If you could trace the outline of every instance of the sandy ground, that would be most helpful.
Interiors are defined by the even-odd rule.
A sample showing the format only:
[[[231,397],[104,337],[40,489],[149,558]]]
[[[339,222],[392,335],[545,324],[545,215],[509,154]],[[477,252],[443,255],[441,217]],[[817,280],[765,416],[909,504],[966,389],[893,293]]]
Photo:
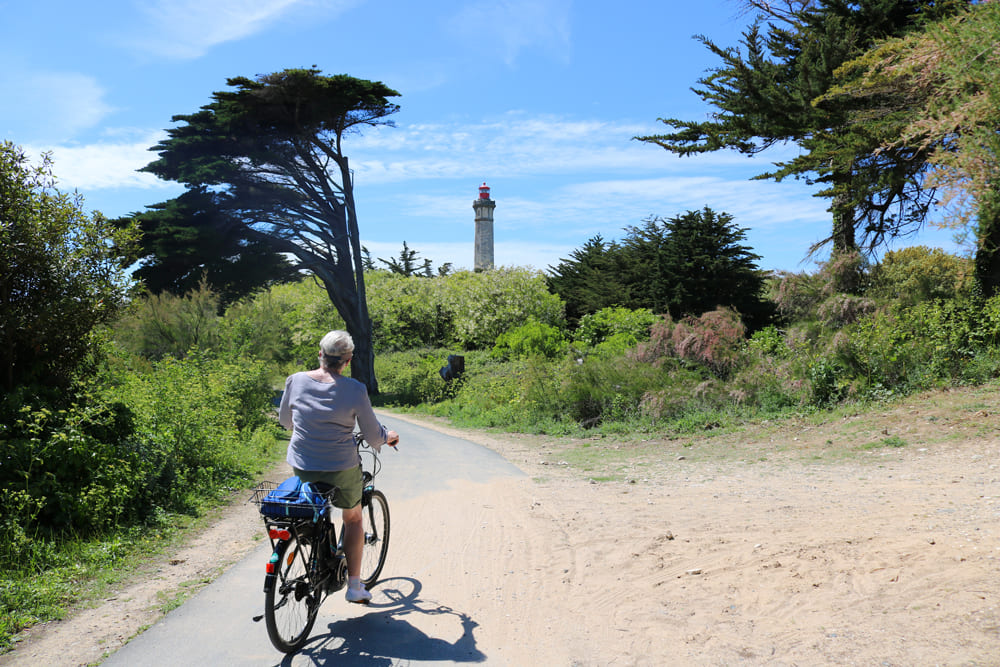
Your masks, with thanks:
[[[603,443],[617,450],[617,481],[592,482],[580,468],[559,460],[559,444],[539,438],[459,433],[494,449],[530,474],[530,478],[459,487],[393,506],[392,571],[409,573],[380,587],[379,595],[409,599],[423,620],[421,629],[456,662],[526,665],[1000,665],[1000,399],[993,394],[959,415],[933,397],[888,411],[876,425],[868,416],[818,426],[801,424],[732,440],[744,449],[732,459],[698,455],[700,442]],[[36,628],[14,653],[0,657],[0,665],[78,665],[96,662],[157,619],[157,594],[174,591],[195,572],[207,579],[251,549],[259,523],[252,507],[238,505],[192,544],[169,557],[153,576],[64,621]],[[830,457],[830,445],[842,436],[870,442],[893,432],[905,436],[906,446],[862,450],[846,458]],[[651,447],[663,455],[650,460]]]

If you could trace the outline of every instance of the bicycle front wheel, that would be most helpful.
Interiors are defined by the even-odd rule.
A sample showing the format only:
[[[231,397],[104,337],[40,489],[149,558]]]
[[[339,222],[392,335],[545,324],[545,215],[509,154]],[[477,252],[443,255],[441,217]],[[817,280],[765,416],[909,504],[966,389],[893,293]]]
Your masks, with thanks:
[[[375,584],[383,568],[386,558],[388,548],[390,532],[390,524],[388,503],[383,493],[377,489],[365,493],[363,508],[364,544],[362,554],[362,563],[360,576],[367,589]]]
[[[265,618],[268,635],[275,648],[285,653],[295,653],[305,644],[315,621],[321,599],[319,591],[314,590],[309,574],[312,545],[308,540],[300,540],[294,535],[289,539],[278,542],[275,549],[277,557],[275,582],[265,591]]]

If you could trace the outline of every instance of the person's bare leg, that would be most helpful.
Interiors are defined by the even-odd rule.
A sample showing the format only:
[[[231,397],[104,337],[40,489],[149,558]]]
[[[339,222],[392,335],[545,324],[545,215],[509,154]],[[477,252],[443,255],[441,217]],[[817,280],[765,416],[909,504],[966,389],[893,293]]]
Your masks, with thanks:
[[[343,510],[343,540],[344,550],[347,560],[349,580],[347,594],[348,601],[355,602],[367,602],[371,597],[360,581],[361,562],[363,550],[364,534],[362,509],[360,504],[353,508]]]
[[[361,505],[359,504],[353,508],[343,510],[342,515],[344,535],[343,545],[347,560],[349,576],[359,576],[360,574],[363,545],[363,529]]]

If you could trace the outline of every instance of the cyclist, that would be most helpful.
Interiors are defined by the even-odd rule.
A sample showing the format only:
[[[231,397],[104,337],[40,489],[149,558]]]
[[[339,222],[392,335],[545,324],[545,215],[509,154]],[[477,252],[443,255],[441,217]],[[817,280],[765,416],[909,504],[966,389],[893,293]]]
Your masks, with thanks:
[[[346,595],[348,602],[366,603],[372,598],[359,579],[364,538],[361,507],[362,493],[362,469],[353,434],[356,423],[366,442],[379,451],[383,443],[395,447],[399,440],[398,434],[379,423],[373,411],[365,385],[342,374],[350,361],[354,350],[353,338],[345,331],[330,331],[320,341],[319,366],[316,370],[295,373],[287,378],[279,410],[279,423],[292,431],[286,459],[296,475],[304,482],[322,482],[338,488],[332,503],[342,510],[344,550],[347,558],[349,580]]]

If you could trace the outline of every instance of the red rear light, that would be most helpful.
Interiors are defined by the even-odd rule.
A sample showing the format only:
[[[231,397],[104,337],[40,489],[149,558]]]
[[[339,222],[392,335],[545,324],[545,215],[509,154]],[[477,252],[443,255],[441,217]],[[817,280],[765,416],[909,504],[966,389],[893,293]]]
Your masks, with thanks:
[[[275,563],[270,562],[266,564],[266,574],[275,574],[276,569],[275,567]]]
[[[286,540],[290,539],[291,535],[290,531],[286,529],[270,528],[268,534],[271,539],[280,540]]]

